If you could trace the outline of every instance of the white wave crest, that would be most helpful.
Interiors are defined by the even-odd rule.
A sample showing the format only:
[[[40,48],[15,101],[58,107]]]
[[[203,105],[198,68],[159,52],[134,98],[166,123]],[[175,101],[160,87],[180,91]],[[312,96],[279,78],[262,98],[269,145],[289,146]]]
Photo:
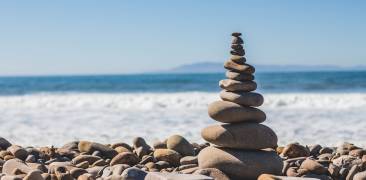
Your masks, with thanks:
[[[59,145],[75,139],[86,139],[108,143],[120,141],[131,142],[133,137],[141,136],[150,141],[165,138],[172,134],[180,134],[192,141],[202,142],[200,135],[200,129],[215,122],[207,116],[207,106],[211,102],[219,99],[218,93],[188,92],[186,93],[143,93],[97,94],[80,93],[64,94],[39,94],[19,96],[0,96],[0,135],[15,143],[25,145]],[[349,141],[363,145],[366,144],[363,140],[366,134],[363,130],[366,128],[366,93],[332,94],[284,93],[286,94],[264,94],[265,102],[261,109],[267,113],[267,119],[266,124],[274,129],[278,135],[280,144],[296,141],[308,144],[318,143],[332,145],[342,141]]]

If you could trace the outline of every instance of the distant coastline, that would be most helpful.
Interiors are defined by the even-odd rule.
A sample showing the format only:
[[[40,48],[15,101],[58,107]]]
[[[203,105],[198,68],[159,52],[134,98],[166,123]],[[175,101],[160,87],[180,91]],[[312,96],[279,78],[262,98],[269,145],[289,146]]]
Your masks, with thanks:
[[[310,72],[315,71],[313,72],[326,71],[366,71],[366,65],[344,67],[332,65],[259,65],[255,65],[257,72]],[[226,71],[222,67],[224,63],[208,62],[201,62],[199,63],[187,64],[175,67],[167,70],[163,70],[155,73],[221,73]]]

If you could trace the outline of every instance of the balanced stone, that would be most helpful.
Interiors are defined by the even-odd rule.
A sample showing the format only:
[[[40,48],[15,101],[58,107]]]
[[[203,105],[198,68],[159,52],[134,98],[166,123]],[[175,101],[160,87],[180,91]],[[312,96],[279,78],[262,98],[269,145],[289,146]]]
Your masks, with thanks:
[[[219,82],[219,86],[224,89],[230,91],[241,91],[248,92],[256,90],[257,86],[257,84],[253,81],[239,81],[228,79],[224,79],[226,80],[222,80]]]
[[[258,150],[254,151],[246,150],[239,150],[224,148],[216,148],[211,146],[204,149],[199,153],[198,158],[199,166],[202,170],[202,168],[216,168],[222,171],[232,179],[255,179],[262,174],[266,173],[271,174],[280,175],[283,165],[281,158],[274,152],[270,151],[264,151]]]
[[[243,34],[239,32],[234,32],[233,31],[232,36],[237,37],[241,36]]]
[[[239,64],[243,65],[246,61],[246,58],[242,56],[233,55],[230,57],[230,61],[231,60],[236,63]]]
[[[226,73],[226,77],[233,80],[242,81],[254,80],[254,76],[251,74],[243,74],[231,71],[227,71]]]
[[[237,37],[234,36],[232,39],[232,42],[230,43],[235,44],[243,44],[244,43],[242,39],[243,38]]]
[[[240,64],[233,62],[235,61],[229,60],[224,63],[224,67],[229,70],[241,73],[253,74],[255,72],[255,68],[252,66],[248,64]]]
[[[230,53],[233,55],[244,56],[245,54],[245,53],[244,49],[233,49],[235,50],[231,50]]]
[[[255,150],[269,148],[273,148],[277,146],[277,137],[273,130],[266,126],[261,124],[253,123],[238,123],[236,124],[228,124],[212,125],[207,127],[202,130],[201,135],[205,140],[209,142],[218,146],[223,147],[241,149],[250,149]]]
[[[243,46],[240,44],[233,44],[232,43],[231,48],[236,50],[243,49]]]
[[[257,108],[240,106],[238,104],[226,101],[216,101],[212,103],[211,103],[208,108],[208,113],[210,117],[220,122],[227,123],[248,122],[253,122],[260,123],[264,121],[265,121],[266,117],[265,113]]]
[[[225,90],[224,90],[220,92],[220,96],[222,100],[227,101],[228,101],[245,106],[255,106],[257,107],[262,105],[264,100],[263,96],[261,94],[253,92],[232,92]]]

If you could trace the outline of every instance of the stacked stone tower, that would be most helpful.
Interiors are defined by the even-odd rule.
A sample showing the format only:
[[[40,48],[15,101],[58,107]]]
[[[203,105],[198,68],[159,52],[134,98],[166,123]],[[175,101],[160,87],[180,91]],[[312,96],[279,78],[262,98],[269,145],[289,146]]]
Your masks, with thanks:
[[[224,66],[227,70],[226,75],[227,79],[222,80],[218,83],[222,89],[220,96],[222,100],[214,102],[208,106],[208,110],[209,116],[222,124],[212,125],[207,127],[202,130],[202,137],[207,141],[215,145],[206,148],[201,151],[198,157],[200,168],[216,168],[221,170],[233,179],[255,179],[260,175],[264,173],[271,174],[280,174],[282,169],[282,160],[273,150],[277,145],[277,137],[271,128],[261,124],[266,118],[265,113],[256,107],[261,106],[263,102],[263,97],[260,93],[251,92],[256,90],[257,84],[253,81],[255,69],[254,67],[246,63],[245,52],[243,45],[244,43],[241,37],[241,33],[234,32],[231,46],[232,50],[230,51],[231,55],[230,59],[225,62]]]

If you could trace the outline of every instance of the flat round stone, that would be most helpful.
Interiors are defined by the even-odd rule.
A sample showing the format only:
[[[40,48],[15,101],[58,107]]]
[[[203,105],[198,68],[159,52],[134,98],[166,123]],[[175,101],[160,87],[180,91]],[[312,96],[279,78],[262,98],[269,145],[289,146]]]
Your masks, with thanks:
[[[235,37],[241,36],[243,34],[239,32],[233,32],[231,35]]]
[[[224,65],[225,68],[232,71],[241,73],[252,74],[255,72],[255,68],[252,66],[248,64],[239,64],[233,61],[233,60],[229,60],[225,62]]]
[[[257,84],[253,81],[238,81],[230,79],[224,79],[219,82],[219,86],[223,89],[230,91],[239,91],[248,92],[256,90],[257,86]]]
[[[254,80],[256,78],[251,74],[239,73],[231,71],[227,71],[226,73],[226,77],[233,80],[242,81]]]
[[[277,146],[277,140],[278,140],[276,135],[272,129],[262,124],[254,123],[237,123],[233,124],[225,124],[211,125],[203,129],[200,135],[207,141],[218,146],[223,147],[238,149],[255,150],[269,148],[273,148]]]
[[[209,168],[216,168],[222,171],[232,179],[255,179],[262,174],[266,174],[281,175],[281,171],[283,167],[283,163],[281,159],[275,152],[267,151],[261,151],[259,150],[255,151],[239,150],[220,148],[216,148],[211,146],[207,147],[200,152],[198,156],[199,166],[200,169]]]
[[[245,64],[246,60],[246,58],[242,56],[232,55],[229,60],[230,60],[236,63],[241,65]]]
[[[243,38],[237,37],[233,37],[232,40],[232,42],[230,43],[235,44],[243,44],[244,43],[242,39]]]
[[[208,106],[208,113],[210,117],[217,121],[225,123],[247,122],[253,122],[260,123],[265,121],[266,117],[265,113],[259,109],[251,107],[247,107],[238,105],[238,104],[226,101],[215,101]]]
[[[229,52],[233,55],[244,56],[245,54],[245,50],[243,49],[236,49],[232,50]]]
[[[239,49],[243,49],[243,46],[240,44],[231,44],[231,48],[236,50]]]
[[[262,95],[258,93],[252,92],[232,92],[225,90],[224,90],[220,92],[220,96],[222,100],[227,101],[228,101],[245,106],[253,106],[257,107],[262,105],[264,101],[264,99]]]

